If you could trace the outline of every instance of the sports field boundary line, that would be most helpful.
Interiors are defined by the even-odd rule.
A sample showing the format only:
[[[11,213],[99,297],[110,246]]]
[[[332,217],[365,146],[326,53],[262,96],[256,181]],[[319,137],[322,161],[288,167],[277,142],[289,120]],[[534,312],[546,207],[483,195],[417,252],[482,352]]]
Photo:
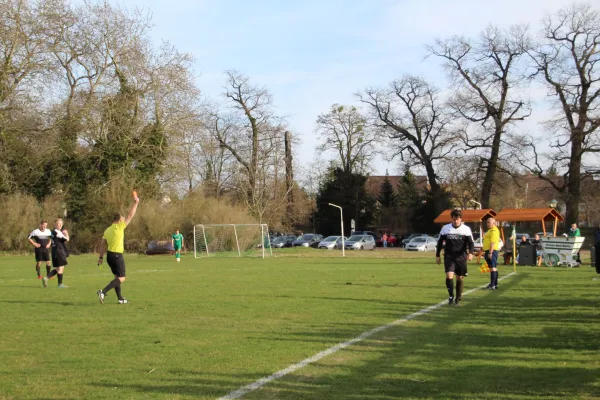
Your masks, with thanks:
[[[245,395],[254,391],[271,382],[281,378],[302,368],[323,358],[335,353],[340,350],[360,342],[369,337],[392,327],[400,325],[422,315],[426,314],[439,308],[447,304],[447,300],[420,310],[405,317],[367,331],[352,339],[338,344],[301,361],[277,372],[269,376],[258,380],[248,385],[244,386],[221,397],[217,400],[229,400],[238,399]],[[467,291],[462,295],[464,296],[486,287],[486,284]],[[499,279],[501,281],[517,273],[512,271],[511,273]]]

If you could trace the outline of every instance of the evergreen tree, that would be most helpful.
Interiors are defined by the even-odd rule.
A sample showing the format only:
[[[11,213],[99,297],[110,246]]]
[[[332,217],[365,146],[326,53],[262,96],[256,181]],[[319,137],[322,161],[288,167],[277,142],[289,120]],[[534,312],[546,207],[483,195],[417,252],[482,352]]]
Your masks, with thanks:
[[[314,223],[318,233],[325,235],[339,235],[340,231],[340,216],[339,209],[329,206],[329,202],[338,205],[343,209],[345,235],[350,235],[350,223],[351,219],[355,219],[357,229],[368,229],[373,221],[375,205],[375,199],[367,194],[365,186],[367,176],[345,172],[342,169],[336,168],[331,170],[329,179],[322,185],[316,198],[317,208],[314,215]]]
[[[380,187],[380,191],[377,197],[377,200],[383,209],[392,209],[396,207],[398,203],[398,198],[393,186],[390,181],[388,174],[386,170],[386,175]]]

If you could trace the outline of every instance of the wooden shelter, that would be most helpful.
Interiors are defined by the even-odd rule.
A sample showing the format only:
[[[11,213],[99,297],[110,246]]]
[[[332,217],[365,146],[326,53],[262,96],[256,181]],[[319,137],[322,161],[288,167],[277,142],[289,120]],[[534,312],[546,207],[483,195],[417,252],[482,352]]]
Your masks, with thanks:
[[[547,235],[546,231],[545,222],[553,222],[553,236],[556,236],[558,226],[558,222],[564,220],[563,216],[554,208],[529,208],[527,209],[502,209],[495,217],[495,219],[500,222],[517,222],[540,221],[542,224],[543,231],[545,237]]]
[[[462,214],[462,221],[467,223],[472,222],[476,222],[480,223],[487,219],[491,217],[496,217],[497,213],[491,209],[478,209],[476,210],[461,210]],[[452,219],[450,215],[453,209],[443,211],[434,221],[434,223],[444,224],[447,223],[451,223]]]

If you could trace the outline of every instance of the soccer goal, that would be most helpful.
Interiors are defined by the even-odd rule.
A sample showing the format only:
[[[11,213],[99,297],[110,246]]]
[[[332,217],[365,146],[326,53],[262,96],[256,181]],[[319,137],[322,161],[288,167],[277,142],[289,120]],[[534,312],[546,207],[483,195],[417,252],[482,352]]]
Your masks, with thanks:
[[[268,226],[267,224],[200,224],[194,226],[194,254],[195,258],[214,256],[232,256],[236,257],[249,256],[260,257],[273,256],[272,252]]]

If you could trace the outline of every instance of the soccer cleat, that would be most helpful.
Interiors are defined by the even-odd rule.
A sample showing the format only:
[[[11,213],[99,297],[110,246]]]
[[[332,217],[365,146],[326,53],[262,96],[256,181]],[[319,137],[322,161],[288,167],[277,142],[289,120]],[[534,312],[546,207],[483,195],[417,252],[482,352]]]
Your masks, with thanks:
[[[103,290],[98,290],[97,293],[99,300],[101,304],[104,304],[104,300],[105,296],[103,292],[101,291]]]
[[[56,287],[58,288],[62,288],[60,289],[64,288],[68,288],[69,286],[63,284],[60,284]]]
[[[494,289],[494,286],[490,284],[488,284],[485,289],[492,290]]]
[[[118,302],[118,304],[127,304],[130,302],[126,299],[119,299]]]
[[[39,280],[43,279],[41,275],[38,275],[37,278]]]
[[[453,305],[454,303],[454,297],[449,297],[448,302],[449,305]]]
[[[498,290],[498,286],[497,285],[493,287],[493,290]]]
[[[44,288],[48,286],[47,283],[48,283],[48,279],[47,277],[43,277],[42,279],[42,283]]]
[[[456,298],[455,301],[454,305],[459,306],[462,300],[461,298]]]

